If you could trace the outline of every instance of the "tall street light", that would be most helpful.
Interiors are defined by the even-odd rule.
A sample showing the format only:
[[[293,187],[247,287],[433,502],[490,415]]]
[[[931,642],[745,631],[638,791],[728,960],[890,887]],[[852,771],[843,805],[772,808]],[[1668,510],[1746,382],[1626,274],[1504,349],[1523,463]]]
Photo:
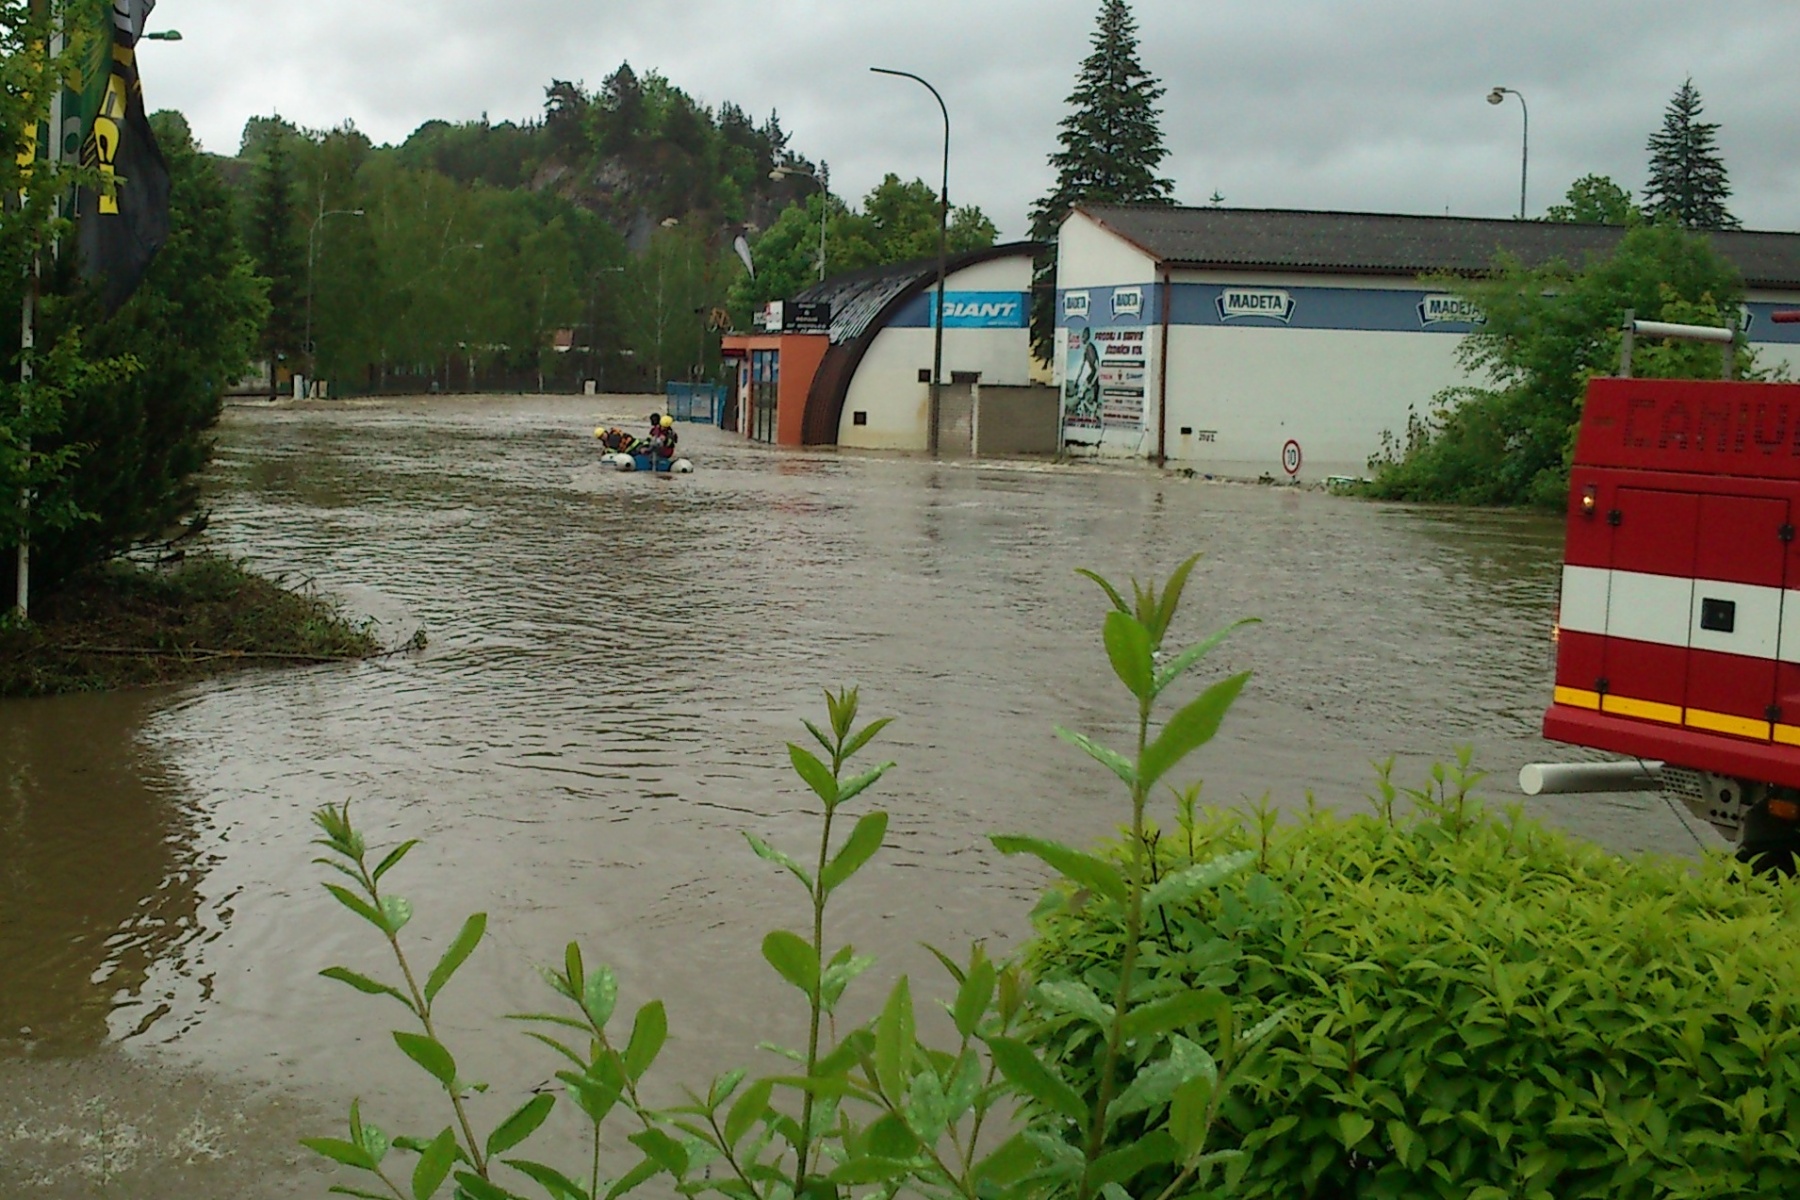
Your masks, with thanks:
[[[312,323],[314,284],[313,279],[316,260],[316,235],[321,222],[332,216],[345,215],[361,217],[365,215],[365,209],[345,210],[324,210],[321,196],[319,214],[312,223],[309,232],[309,242],[307,288],[307,297],[304,340],[307,359],[307,379],[309,388],[314,381],[313,377],[316,373],[316,356],[312,339]]]
[[[826,273],[826,228],[828,220],[828,190],[823,180],[815,174],[792,166],[777,166],[769,174],[769,179],[779,182],[791,176],[809,179],[819,186],[821,202],[821,220],[818,274],[819,281],[823,283]]]
[[[947,264],[948,170],[950,139],[950,119],[943,98],[931,84],[920,76],[908,72],[871,66],[871,72],[911,79],[928,89],[939,104],[944,124],[942,184],[940,194],[940,214],[938,248],[937,297],[934,316],[934,354],[930,391],[928,425],[928,453],[936,456],[939,446],[938,428],[941,409],[941,397],[946,268]]]
[[[1523,94],[1514,89],[1495,85],[1487,96],[1487,100],[1490,105],[1501,105],[1508,94],[1518,97],[1523,115],[1523,128],[1521,158],[1521,175],[1519,219],[1524,220],[1527,212],[1526,197],[1528,161],[1529,123],[1528,107]]]

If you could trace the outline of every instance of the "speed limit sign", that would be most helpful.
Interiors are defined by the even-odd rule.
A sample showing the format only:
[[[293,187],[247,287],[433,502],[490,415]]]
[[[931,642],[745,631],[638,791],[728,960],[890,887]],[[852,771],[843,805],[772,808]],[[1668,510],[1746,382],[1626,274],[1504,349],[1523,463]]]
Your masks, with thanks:
[[[1285,471],[1290,477],[1298,476],[1302,462],[1302,452],[1300,444],[1295,439],[1288,439],[1284,445],[1282,451],[1282,464]]]

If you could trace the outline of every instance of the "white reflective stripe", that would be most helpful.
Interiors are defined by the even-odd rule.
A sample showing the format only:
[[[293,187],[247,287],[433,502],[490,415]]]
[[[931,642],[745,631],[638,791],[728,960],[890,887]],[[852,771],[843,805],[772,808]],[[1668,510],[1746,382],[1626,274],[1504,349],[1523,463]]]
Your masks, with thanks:
[[[1782,661],[1800,663],[1800,591],[1790,590],[1785,593],[1784,619],[1782,625],[1779,650],[1777,656]]]
[[[1695,582],[1690,648],[1768,659],[1777,658],[1782,612],[1783,592],[1778,588],[1704,580]],[[1706,600],[1714,600],[1734,604],[1731,633],[1702,629]]]
[[[1685,648],[1689,645],[1690,628],[1695,619],[1693,600],[1696,581],[1691,579],[1624,571],[1613,571],[1610,583],[1606,635]]]
[[[1598,635],[1605,635],[1608,596],[1611,573],[1605,569],[1570,565],[1564,567],[1558,624],[1565,630]]]

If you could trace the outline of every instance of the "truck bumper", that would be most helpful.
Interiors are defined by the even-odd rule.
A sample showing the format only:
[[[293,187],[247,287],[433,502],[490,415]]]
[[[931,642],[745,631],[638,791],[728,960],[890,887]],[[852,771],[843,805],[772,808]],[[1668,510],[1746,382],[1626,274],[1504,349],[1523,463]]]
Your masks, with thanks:
[[[1542,731],[1547,739],[1742,779],[1800,789],[1800,748],[1748,740],[1604,713],[1557,703],[1547,710]]]

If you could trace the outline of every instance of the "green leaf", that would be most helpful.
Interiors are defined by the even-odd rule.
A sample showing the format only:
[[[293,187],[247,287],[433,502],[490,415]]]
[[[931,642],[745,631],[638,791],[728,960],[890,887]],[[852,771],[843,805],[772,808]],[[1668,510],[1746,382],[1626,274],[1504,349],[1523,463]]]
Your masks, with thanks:
[[[852,758],[892,722],[894,718],[881,718],[866,726],[849,740],[844,747],[842,758],[846,761]]]
[[[1038,985],[1037,993],[1051,1008],[1083,1017],[1102,1029],[1109,1029],[1113,1021],[1114,1013],[1113,1007],[1105,1003],[1086,985],[1071,981],[1055,981]]]
[[[1180,1146],[1182,1159],[1191,1160],[1204,1151],[1209,1135],[1216,1079],[1202,1073],[1190,1078],[1176,1089],[1169,1103],[1169,1131]]]
[[[902,975],[895,984],[875,1028],[875,1052],[876,1074],[883,1091],[890,1101],[898,1103],[905,1092],[915,1041],[915,1017],[908,978]]]
[[[870,770],[857,775],[842,784],[837,797],[836,806],[840,807],[865,791],[885,775],[890,770],[897,765],[889,760]]]
[[[753,834],[746,832],[744,835],[755,853],[760,857],[768,861],[774,862],[786,868],[802,882],[809,892],[813,890],[813,881],[810,874],[792,857],[780,851]]]
[[[1143,904],[1146,913],[1166,905],[1183,905],[1212,890],[1256,861],[1258,853],[1252,849],[1220,856],[1184,869],[1161,879],[1145,892]]]
[[[1188,990],[1131,1010],[1126,1017],[1125,1033],[1128,1040],[1158,1035],[1213,1020],[1221,1008],[1229,1007],[1228,999],[1215,988],[1203,991]]]
[[[1104,643],[1115,674],[1133,695],[1144,700],[1151,698],[1154,667],[1152,657],[1153,648],[1150,631],[1134,617],[1124,612],[1115,611],[1107,614],[1104,629]]]
[[[1094,1164],[1093,1177],[1096,1182],[1107,1185],[1122,1184],[1147,1168],[1172,1163],[1181,1158],[1181,1149],[1174,1137],[1161,1129],[1144,1134],[1119,1149],[1100,1157]]]
[[[972,1174],[975,1181],[1003,1187],[1019,1180],[1037,1168],[1042,1161],[1042,1154],[1022,1135],[1015,1135],[974,1166]]]
[[[1162,667],[1156,674],[1153,693],[1159,695],[1240,627],[1261,622],[1255,618],[1246,618],[1222,629],[1178,655]]]
[[[1196,553],[1179,565],[1173,573],[1165,587],[1157,609],[1148,627],[1152,637],[1159,645],[1173,618],[1192,571],[1201,558],[1200,554]]]
[[[667,1020],[663,1002],[653,999],[638,1010],[623,1059],[626,1072],[633,1081],[640,1079],[658,1056],[667,1036]]]
[[[430,1200],[449,1175],[457,1159],[458,1147],[454,1130],[446,1126],[422,1154],[415,1166],[411,1182],[411,1189],[415,1200]]]
[[[766,935],[762,945],[763,956],[780,976],[811,998],[816,995],[819,983],[819,966],[816,952],[811,943],[789,931],[777,930]]]
[[[343,1165],[371,1172],[377,1169],[376,1161],[369,1152],[352,1142],[331,1138],[303,1138],[300,1143],[318,1154]]]
[[[402,843],[389,853],[373,871],[372,877],[378,883],[384,875],[395,866],[420,842],[416,838]]]
[[[828,809],[835,807],[839,795],[837,783],[830,770],[814,755],[800,746],[790,743],[788,749],[794,770],[808,786],[822,801]]]
[[[1082,853],[1062,844],[1042,839],[1002,835],[990,837],[990,841],[1005,855],[1026,853],[1038,858],[1052,868],[1071,880],[1102,896],[1123,903],[1128,892],[1124,880],[1116,868],[1093,855]]]
[[[867,1156],[849,1160],[832,1172],[829,1177],[831,1183],[846,1186],[885,1183],[891,1180],[901,1179],[911,1174],[915,1167],[915,1160]]]
[[[1375,1123],[1367,1117],[1354,1111],[1344,1111],[1339,1114],[1337,1123],[1339,1139],[1347,1150],[1354,1150],[1375,1128]]]
[[[381,898],[381,910],[384,921],[383,928],[390,936],[398,934],[411,920],[413,912],[410,902],[401,896],[389,895]]]
[[[489,1136],[486,1143],[486,1152],[489,1157],[500,1155],[512,1149],[527,1139],[542,1125],[554,1106],[555,1096],[545,1093],[534,1097],[502,1122]]]
[[[634,1190],[660,1173],[662,1169],[654,1159],[647,1158],[609,1187],[604,1200],[613,1200]]]
[[[959,1034],[965,1038],[973,1037],[978,1030],[980,1021],[991,1005],[996,987],[997,973],[993,964],[984,957],[971,967],[962,980],[952,1010],[952,1015]]]
[[[455,1176],[458,1187],[457,1200],[523,1200],[515,1194],[492,1183],[469,1171],[461,1170]]]
[[[370,904],[338,884],[327,883],[323,885],[342,905],[382,931],[387,932],[385,920],[379,911]]]
[[[585,981],[585,974],[582,955],[578,941],[570,941],[565,948],[565,966],[567,994],[570,999],[577,999],[583,992]]]
[[[827,896],[852,876],[881,848],[889,820],[887,813],[878,811],[867,814],[858,821],[845,843],[821,873],[821,889]]]
[[[1135,787],[1138,775],[1137,770],[1130,760],[1120,753],[1093,741],[1086,736],[1061,727],[1055,727],[1054,732],[1061,739],[1077,747],[1113,772],[1128,785]]]
[[[358,1200],[394,1200],[391,1193],[386,1194],[369,1192],[343,1185],[334,1185],[328,1189],[328,1194],[349,1196],[358,1198]]]
[[[1141,1068],[1107,1112],[1109,1124],[1129,1114],[1158,1108],[1168,1103],[1181,1086],[1196,1078],[1205,1079],[1210,1087],[1216,1085],[1218,1075],[1217,1066],[1211,1055],[1196,1042],[1178,1035],[1172,1039],[1170,1057]]]
[[[687,1171],[689,1160],[688,1153],[681,1143],[659,1129],[649,1128],[630,1135],[629,1140],[662,1168],[678,1178]]]
[[[585,980],[581,998],[582,1008],[596,1029],[603,1029],[615,1011],[618,993],[618,980],[610,967],[602,965]]]
[[[376,981],[342,967],[332,967],[319,972],[323,977],[335,980],[346,984],[365,994],[391,996],[407,1007],[409,1011],[414,1011],[411,999],[396,988]]]
[[[1101,587],[1105,592],[1117,611],[1128,614],[1131,610],[1115,587],[1103,577],[1088,569],[1077,569],[1076,573],[1091,580]]]
[[[394,1031],[392,1036],[402,1051],[447,1089],[454,1086],[456,1075],[456,1066],[451,1053],[439,1042],[427,1036],[401,1031]]]
[[[1146,789],[1151,787],[1192,751],[1210,740],[1216,733],[1226,713],[1250,677],[1248,673],[1242,673],[1214,685],[1176,713],[1144,752],[1140,761],[1141,785]]]
[[[585,1189],[557,1170],[547,1165],[528,1160],[506,1159],[505,1165],[521,1172],[545,1189],[552,1200],[591,1200]]]
[[[821,979],[821,1000],[827,1012],[833,1010],[850,983],[876,961],[872,956],[852,956],[833,961],[826,969]]]
[[[1018,1040],[1002,1037],[994,1037],[986,1039],[995,1063],[1006,1078],[1030,1097],[1052,1110],[1082,1124],[1088,1119],[1088,1106],[1078,1093],[1049,1069],[1028,1046]]]
[[[723,1126],[724,1140],[727,1149],[735,1148],[745,1135],[768,1111],[774,1085],[771,1079],[760,1079],[753,1084],[732,1104]]]
[[[487,917],[485,913],[477,913],[470,916],[455,939],[433,970],[424,987],[424,995],[428,1005],[448,982],[451,977],[478,945],[485,931]]]

